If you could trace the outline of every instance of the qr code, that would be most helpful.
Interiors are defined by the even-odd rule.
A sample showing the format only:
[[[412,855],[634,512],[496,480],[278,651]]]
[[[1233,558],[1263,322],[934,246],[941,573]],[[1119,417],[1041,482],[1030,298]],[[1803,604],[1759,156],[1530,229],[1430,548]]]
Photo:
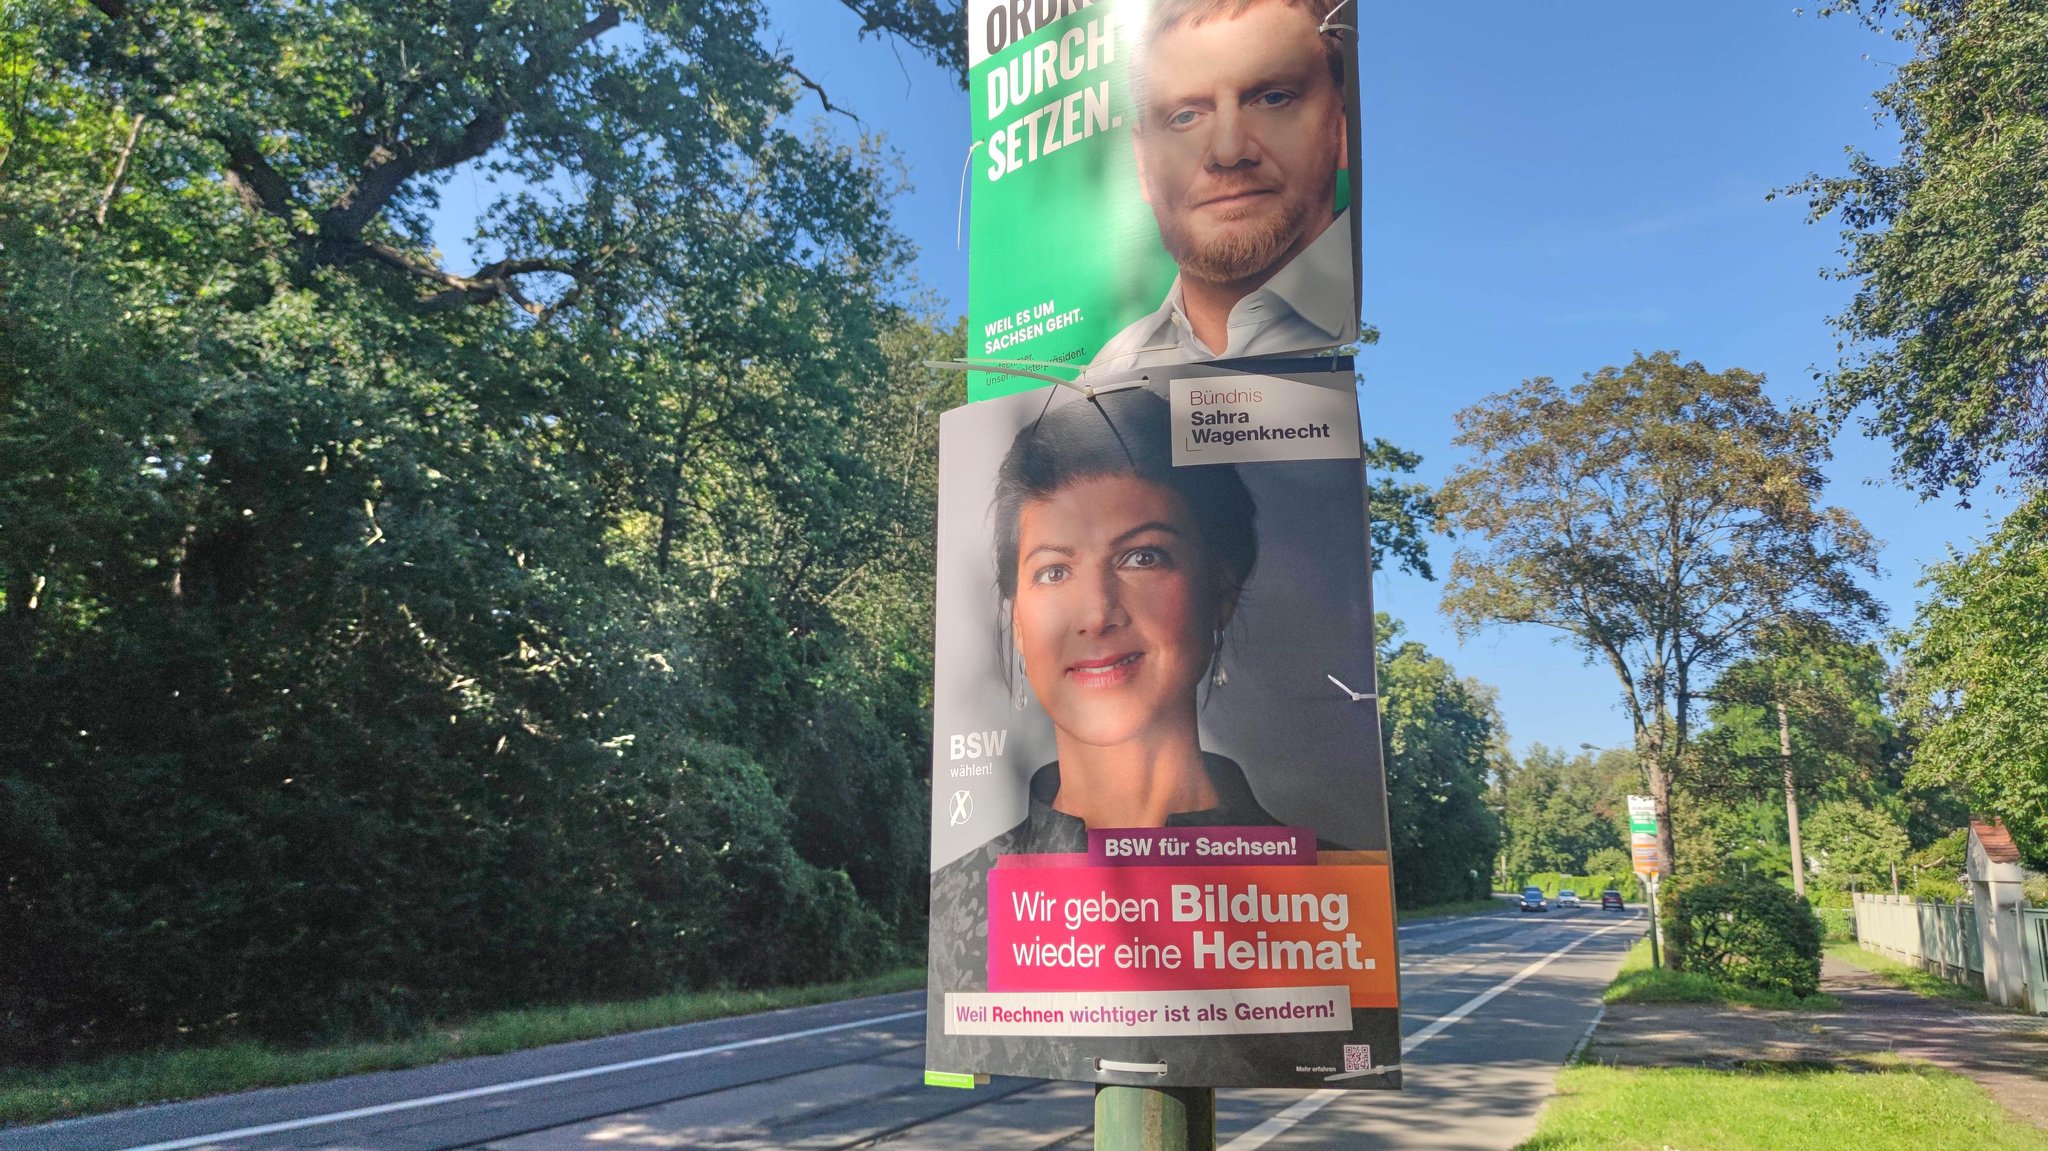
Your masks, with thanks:
[[[1370,1070],[1372,1066],[1370,1045],[1358,1045],[1348,1044],[1343,1046],[1344,1072],[1357,1072]]]

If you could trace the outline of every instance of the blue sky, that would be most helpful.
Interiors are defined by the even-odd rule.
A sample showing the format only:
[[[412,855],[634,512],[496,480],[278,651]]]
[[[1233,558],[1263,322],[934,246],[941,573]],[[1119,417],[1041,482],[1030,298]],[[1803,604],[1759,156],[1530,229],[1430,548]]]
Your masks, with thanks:
[[[1845,20],[1798,15],[1790,4],[1734,0],[1716,5],[1367,3],[1362,23],[1365,315],[1384,335],[1362,358],[1366,430],[1424,455],[1423,480],[1440,481],[1460,460],[1450,441],[1455,410],[1543,374],[1565,383],[1643,350],[1674,349],[1717,370],[1735,365],[1764,373],[1781,404],[1813,397],[1812,367],[1834,362],[1835,337],[1825,320],[1847,300],[1849,287],[1821,275],[1837,262],[1837,226],[1807,224],[1802,201],[1764,198],[1813,170],[1840,171],[1846,145],[1888,154],[1896,140],[1870,99],[1905,48]],[[908,51],[857,37],[858,21],[834,0],[769,0],[770,39],[863,123],[830,116],[835,132],[878,132],[901,157],[913,185],[896,204],[896,223],[920,248],[915,275],[951,313],[965,310],[966,265],[954,239],[961,162],[969,144],[966,98],[949,76]],[[1626,746],[1629,738],[1612,677],[1535,629],[1495,629],[1460,645],[1437,610],[1440,586],[1398,574],[1378,576],[1376,601],[1464,674],[1495,686],[1513,747]],[[1910,621],[1922,566],[1981,538],[2010,503],[1985,493],[1974,511],[1918,500],[1889,481],[1890,450],[1851,431],[1837,441],[1828,499],[1855,512],[1887,546],[1877,592],[1898,624]],[[1432,553],[1440,572],[1448,567],[1452,544],[1439,539]]]

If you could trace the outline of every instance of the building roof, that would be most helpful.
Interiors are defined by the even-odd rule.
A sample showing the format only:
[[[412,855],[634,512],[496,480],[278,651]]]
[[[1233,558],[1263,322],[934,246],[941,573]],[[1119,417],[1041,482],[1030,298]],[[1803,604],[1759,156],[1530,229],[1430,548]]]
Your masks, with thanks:
[[[1981,844],[1988,860],[1995,863],[2020,864],[2021,856],[2008,831],[1999,819],[1984,820],[1973,817],[1970,822],[1972,832]]]

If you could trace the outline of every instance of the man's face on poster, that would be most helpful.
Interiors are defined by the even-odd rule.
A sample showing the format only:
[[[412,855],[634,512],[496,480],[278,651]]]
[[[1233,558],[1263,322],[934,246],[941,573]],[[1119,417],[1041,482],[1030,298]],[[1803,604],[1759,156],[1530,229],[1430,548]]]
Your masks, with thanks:
[[[1341,91],[1331,72],[1315,16],[1284,0],[1258,0],[1235,17],[1226,10],[1198,23],[1184,21],[1157,34],[1144,51],[1139,132],[1133,135],[1143,195],[1154,211],[1163,242],[1185,275],[1213,283],[1257,285],[1307,247],[1331,221],[1337,172],[1348,165],[1347,128]]]

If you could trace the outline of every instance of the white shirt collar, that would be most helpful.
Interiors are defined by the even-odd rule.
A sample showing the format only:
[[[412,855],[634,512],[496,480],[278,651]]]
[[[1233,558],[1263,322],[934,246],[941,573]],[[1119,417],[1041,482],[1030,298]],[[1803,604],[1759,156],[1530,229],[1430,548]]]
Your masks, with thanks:
[[[1231,358],[1262,353],[1265,349],[1244,345],[1256,344],[1259,332],[1275,330],[1286,317],[1295,315],[1334,342],[1351,327],[1353,280],[1349,208],[1338,214],[1304,250],[1275,273],[1264,285],[1237,301],[1226,319],[1227,346],[1222,350],[1205,348],[1194,334],[1184,311],[1181,278],[1177,276],[1168,293],[1163,310],[1175,336],[1184,347],[1204,358]],[[1331,292],[1331,285],[1344,284],[1344,292]]]

